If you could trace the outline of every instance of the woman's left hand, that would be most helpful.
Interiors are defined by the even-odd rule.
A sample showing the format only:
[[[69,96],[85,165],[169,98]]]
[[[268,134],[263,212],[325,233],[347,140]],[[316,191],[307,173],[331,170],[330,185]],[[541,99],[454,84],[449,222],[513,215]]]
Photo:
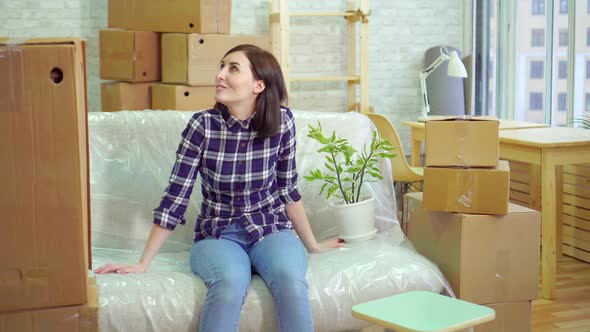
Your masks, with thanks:
[[[336,237],[338,238],[334,238],[323,241],[319,243],[318,244],[318,248],[312,252],[316,253],[323,252],[332,249],[344,247],[344,240],[341,240],[343,239]]]

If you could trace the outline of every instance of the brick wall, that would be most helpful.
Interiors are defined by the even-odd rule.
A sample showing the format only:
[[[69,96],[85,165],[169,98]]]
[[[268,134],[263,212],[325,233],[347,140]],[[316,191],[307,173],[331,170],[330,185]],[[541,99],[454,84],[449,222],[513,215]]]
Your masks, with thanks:
[[[400,122],[417,118],[421,106],[419,94],[418,73],[422,66],[424,50],[434,45],[447,44],[461,48],[463,44],[463,1],[451,0],[429,0],[413,1],[391,0],[372,0],[370,21],[370,101],[378,113],[386,114],[396,126],[405,145],[406,152],[409,153],[409,131]],[[100,111],[100,93],[98,73],[98,30],[107,27],[107,0],[0,0],[0,35],[14,38],[80,36],[88,41],[87,59],[89,111]],[[291,48],[290,61],[293,74],[331,74],[344,73],[346,69],[345,38],[345,21],[341,18],[291,18]],[[296,109],[344,111],[346,100],[344,83],[293,83],[289,105]],[[234,0],[232,11],[232,32],[243,34],[268,34],[268,0]],[[341,11],[346,9],[346,1],[328,1],[290,0],[290,11]]]

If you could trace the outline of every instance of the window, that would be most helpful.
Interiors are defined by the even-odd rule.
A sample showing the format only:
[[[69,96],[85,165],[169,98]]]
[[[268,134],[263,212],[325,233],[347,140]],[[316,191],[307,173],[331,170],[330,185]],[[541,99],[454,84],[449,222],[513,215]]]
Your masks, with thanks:
[[[558,66],[558,78],[561,79],[567,79],[567,61],[559,61]]]
[[[545,13],[545,0],[533,0],[532,3],[532,15],[544,15]]]
[[[567,97],[567,93],[558,93],[557,104],[557,110],[561,112],[565,112],[566,111]]]
[[[531,47],[544,47],[544,29],[532,29],[531,38]]]
[[[567,14],[568,12],[568,0],[560,0],[559,5],[559,13],[562,14]]]
[[[567,47],[568,45],[568,30],[566,29],[560,29],[559,34],[559,38],[558,45],[561,47]]]
[[[474,114],[491,114],[495,112],[498,117],[522,121],[571,126],[571,120],[579,117],[586,111],[590,112],[590,88],[590,8],[590,0],[578,1],[579,10],[573,11],[574,1],[548,0],[501,1],[495,0],[496,12],[506,14],[507,20],[485,17],[482,8],[487,9],[488,2],[482,0],[473,4],[474,35],[480,42],[474,46],[478,54],[488,54],[497,55],[495,76],[500,84],[494,85],[492,98],[496,101],[494,109],[490,109],[486,97],[487,88],[491,75],[480,70],[479,76],[474,76],[475,91],[478,85],[485,87],[479,89],[478,94],[474,93]],[[568,55],[577,60],[576,71],[568,60]],[[575,18],[576,34],[567,27]],[[550,27],[553,31],[552,38],[547,38]],[[546,68],[552,63],[551,73]],[[558,95],[565,92],[567,97]]]
[[[543,61],[531,61],[530,66],[530,78],[533,79],[543,79],[544,65]]]
[[[532,111],[542,111],[543,107],[543,93],[541,92],[531,92],[530,94],[529,109]]]

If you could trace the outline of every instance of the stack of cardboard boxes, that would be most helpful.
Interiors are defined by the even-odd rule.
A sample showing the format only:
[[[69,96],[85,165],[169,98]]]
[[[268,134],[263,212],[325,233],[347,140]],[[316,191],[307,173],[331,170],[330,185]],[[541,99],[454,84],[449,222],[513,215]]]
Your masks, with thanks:
[[[536,298],[538,293],[540,232],[540,212],[509,203],[509,192],[510,180],[508,162],[499,160],[498,120],[478,117],[467,119],[449,118],[426,122],[426,166],[424,172],[424,192],[408,194],[405,198],[406,209],[407,235],[418,251],[437,264],[457,297],[470,302],[488,306],[496,310],[496,320],[473,329],[479,332],[494,332],[531,331],[531,300]]]
[[[108,20],[110,29],[100,31],[99,39],[100,57],[100,79],[116,81],[103,83],[101,89],[102,111],[158,109],[167,110],[187,110],[194,111],[211,108],[214,104],[215,78],[219,68],[219,63],[225,53],[234,46],[247,43],[268,49],[268,37],[249,35],[230,35],[231,0],[182,0],[171,2],[156,0],[108,0]]]
[[[2,228],[0,232],[0,332],[97,331],[97,290],[95,280],[87,277],[89,265],[89,228],[86,100],[85,43],[77,39],[60,39],[4,40],[0,39],[0,150],[0,172],[3,176],[0,194],[0,209],[2,213]]]

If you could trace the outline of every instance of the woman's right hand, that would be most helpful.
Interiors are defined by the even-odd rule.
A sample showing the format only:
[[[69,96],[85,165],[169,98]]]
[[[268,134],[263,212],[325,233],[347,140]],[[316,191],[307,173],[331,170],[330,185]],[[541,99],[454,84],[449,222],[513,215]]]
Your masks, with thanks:
[[[138,263],[132,264],[106,264],[94,270],[96,274],[116,273],[118,274],[141,273],[145,272],[159,249],[170,235],[171,230],[161,226],[154,224],[150,232],[143,254]]]
[[[147,266],[138,263],[136,264],[106,264],[94,270],[95,274],[100,274],[115,273],[120,274],[139,273],[143,273],[147,270]]]

